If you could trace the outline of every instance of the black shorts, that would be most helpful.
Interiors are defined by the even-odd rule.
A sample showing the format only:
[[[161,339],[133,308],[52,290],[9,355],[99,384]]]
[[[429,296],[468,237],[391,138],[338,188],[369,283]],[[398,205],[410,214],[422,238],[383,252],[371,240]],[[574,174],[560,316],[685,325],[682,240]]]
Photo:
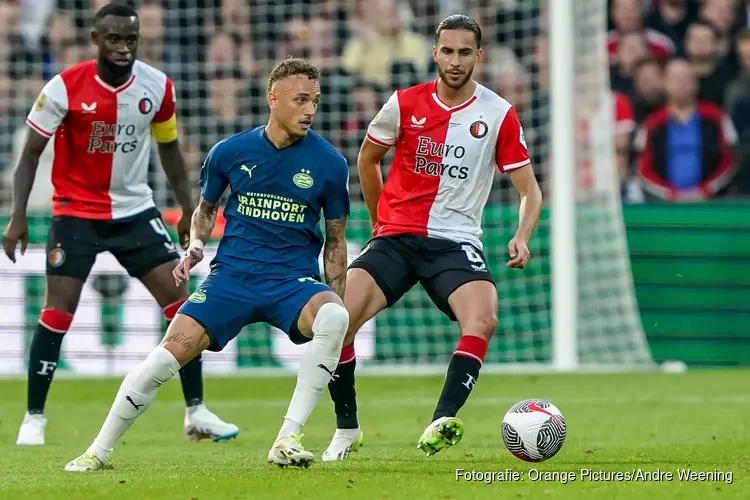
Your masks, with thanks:
[[[351,263],[350,268],[362,268],[371,275],[385,296],[388,308],[392,306],[417,283],[421,283],[434,304],[453,321],[457,320],[448,302],[449,296],[462,285],[474,281],[485,281],[494,282],[483,253],[476,247],[467,243],[459,243],[444,239],[407,234],[371,238],[363,252]]]
[[[98,254],[108,251],[115,257],[131,276],[140,279],[159,265],[181,258],[161,217],[161,213],[154,207],[126,219],[110,220],[93,220],[69,216],[57,216],[53,218],[48,231],[46,270],[47,274],[73,277],[86,281]]]

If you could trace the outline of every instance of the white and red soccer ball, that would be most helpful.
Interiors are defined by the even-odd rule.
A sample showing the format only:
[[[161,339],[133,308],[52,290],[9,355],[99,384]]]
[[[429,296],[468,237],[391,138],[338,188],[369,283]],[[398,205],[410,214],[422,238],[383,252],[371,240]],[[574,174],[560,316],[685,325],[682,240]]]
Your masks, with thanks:
[[[502,422],[502,434],[504,443],[510,452],[519,459],[529,462],[540,462],[550,459],[558,453],[564,444],[566,436],[566,425],[563,416],[558,408],[550,402],[539,399],[527,399],[517,403],[508,410]]]

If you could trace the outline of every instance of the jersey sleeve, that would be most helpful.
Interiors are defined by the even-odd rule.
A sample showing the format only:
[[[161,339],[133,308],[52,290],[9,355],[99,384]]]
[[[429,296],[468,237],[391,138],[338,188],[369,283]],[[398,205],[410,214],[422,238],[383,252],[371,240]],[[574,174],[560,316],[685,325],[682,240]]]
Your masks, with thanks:
[[[167,77],[165,85],[165,91],[160,108],[154,116],[151,123],[152,132],[157,142],[162,143],[167,143],[172,142],[178,138],[175,108],[176,106],[176,94],[171,79]]]
[[[224,169],[226,166],[226,160],[224,159],[226,148],[224,141],[220,141],[209,152],[201,169],[199,184],[201,188],[201,194],[202,198],[211,203],[218,203],[229,182],[228,178]]]
[[[330,192],[326,195],[323,206],[324,215],[327,220],[334,220],[349,216],[350,212],[349,181],[349,168],[346,159],[342,156],[338,156],[336,160],[337,164],[332,166],[335,173],[329,186]]]
[[[55,75],[43,88],[36,100],[26,120],[27,124],[38,133],[46,137],[51,137],[63,121],[68,111],[68,99],[67,90],[64,81],[60,75]]]
[[[369,125],[366,138],[378,146],[389,147],[393,145],[398,137],[400,125],[400,109],[398,93],[394,92]]]
[[[495,158],[498,169],[503,173],[523,167],[530,163],[530,157],[527,148],[522,126],[514,108],[510,107],[499,129],[496,146],[496,153]]]

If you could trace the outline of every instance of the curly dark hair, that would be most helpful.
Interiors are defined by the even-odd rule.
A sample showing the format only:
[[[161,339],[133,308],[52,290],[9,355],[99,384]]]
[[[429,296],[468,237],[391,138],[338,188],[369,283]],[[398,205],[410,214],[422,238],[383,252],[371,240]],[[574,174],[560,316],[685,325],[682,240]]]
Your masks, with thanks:
[[[267,85],[267,91],[270,92],[274,84],[278,81],[287,77],[297,75],[305,75],[311,80],[316,81],[320,81],[320,72],[318,68],[305,59],[291,57],[287,57],[286,59],[277,64],[270,74]]]

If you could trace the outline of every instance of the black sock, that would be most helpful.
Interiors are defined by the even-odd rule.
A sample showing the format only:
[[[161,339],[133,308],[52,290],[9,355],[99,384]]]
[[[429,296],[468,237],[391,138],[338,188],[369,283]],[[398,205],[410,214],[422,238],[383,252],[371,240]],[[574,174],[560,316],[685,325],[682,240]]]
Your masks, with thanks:
[[[43,414],[48,393],[59,358],[64,334],[54,332],[39,323],[30,347],[28,372],[27,407],[30,414]]]
[[[477,359],[461,355],[454,354],[451,359],[448,369],[442,393],[438,402],[432,421],[444,416],[454,417],[466,402],[478,378],[481,364]]]
[[[334,377],[328,385],[330,395],[334,403],[338,429],[355,429],[359,427],[357,416],[357,409],[355,383],[355,374],[356,358],[351,361],[337,366]]]
[[[203,403],[203,385],[202,372],[201,355],[199,354],[179,370],[182,386],[182,390],[186,404],[189,407],[198,405]]]

